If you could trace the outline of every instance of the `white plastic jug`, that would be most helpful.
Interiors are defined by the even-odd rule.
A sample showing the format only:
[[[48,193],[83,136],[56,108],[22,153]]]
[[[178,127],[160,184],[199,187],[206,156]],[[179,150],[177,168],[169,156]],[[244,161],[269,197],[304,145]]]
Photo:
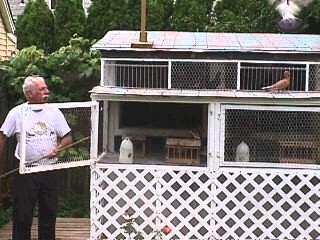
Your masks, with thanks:
[[[239,162],[237,161],[244,162],[249,162],[250,160],[250,151],[248,145],[243,141],[237,146],[236,153],[236,161]]]
[[[120,146],[120,150],[119,163],[132,163],[133,161],[133,145],[131,141],[128,137],[125,137],[122,141]]]

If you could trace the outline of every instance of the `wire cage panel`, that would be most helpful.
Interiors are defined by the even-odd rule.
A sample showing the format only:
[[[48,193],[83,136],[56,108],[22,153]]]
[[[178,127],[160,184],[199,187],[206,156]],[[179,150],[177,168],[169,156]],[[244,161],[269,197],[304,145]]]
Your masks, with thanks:
[[[27,173],[66,168],[88,165],[94,161],[96,153],[96,143],[98,111],[98,106],[96,102],[83,102],[79,103],[60,103],[38,104],[26,105],[22,107],[22,125],[21,134],[19,140],[21,148],[20,153],[21,158],[19,171],[22,173]],[[72,143],[60,149],[57,156],[52,157],[50,154],[59,143],[60,140],[54,132],[58,132],[63,123],[58,121],[57,115],[60,115],[64,118],[71,129],[71,134],[73,139]],[[36,138],[32,136],[40,136]]]
[[[309,91],[320,91],[320,64],[310,64],[309,69]]]
[[[190,62],[186,61],[172,61],[171,68],[171,84],[172,88],[177,89],[194,89],[198,90],[217,89],[236,89],[237,85],[237,62],[207,62],[203,61],[199,62],[195,61]]]
[[[134,239],[138,232],[141,239],[284,239],[316,239],[320,237],[319,225],[320,221],[320,215],[318,210],[320,206],[320,177],[318,172],[276,171],[264,169],[229,169],[212,172],[205,168],[165,168],[153,167],[143,168],[135,166],[108,166],[99,164],[91,172],[92,195],[91,204],[91,239]],[[131,217],[131,234],[125,232],[128,221],[128,213]],[[166,226],[171,230],[165,234],[162,230]]]
[[[168,89],[168,62],[162,62],[154,61],[150,62],[144,61],[139,62],[135,61],[104,61],[104,74],[103,85],[108,86],[114,86],[130,88],[138,88],[161,89]]]
[[[209,90],[234,90],[257,91],[262,91],[262,87],[269,86],[284,78],[284,71],[289,71],[290,75],[290,85],[284,90],[293,91],[319,91],[320,87],[318,81],[320,73],[320,64],[308,63],[257,61],[233,61],[225,62],[202,60],[204,61],[190,60],[180,60],[152,61],[114,60],[108,59],[103,61],[103,72],[102,85],[129,88],[166,89]]]
[[[286,90],[295,91],[306,91],[307,87],[306,76],[306,64],[295,64],[273,63],[248,63],[242,62],[240,69],[240,90],[259,90],[263,87],[269,86],[284,78],[284,72],[289,70],[290,74],[290,84]]]
[[[224,106],[222,111],[224,116],[221,139],[224,146],[224,161],[229,162],[242,161],[240,155],[249,153],[250,157],[243,161],[254,162],[281,163],[306,164],[320,164],[320,144],[319,140],[320,134],[320,109],[316,108],[281,106],[283,107],[261,106]]]

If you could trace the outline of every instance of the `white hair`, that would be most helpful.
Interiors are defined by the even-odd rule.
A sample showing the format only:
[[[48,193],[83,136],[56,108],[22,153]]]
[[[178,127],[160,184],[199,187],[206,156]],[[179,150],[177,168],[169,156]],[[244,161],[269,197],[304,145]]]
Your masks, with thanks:
[[[34,76],[29,76],[25,78],[24,82],[22,87],[24,95],[26,96],[27,92],[32,90],[34,86],[34,82],[35,83],[40,81],[45,82],[44,78],[40,76],[36,75],[32,75]]]

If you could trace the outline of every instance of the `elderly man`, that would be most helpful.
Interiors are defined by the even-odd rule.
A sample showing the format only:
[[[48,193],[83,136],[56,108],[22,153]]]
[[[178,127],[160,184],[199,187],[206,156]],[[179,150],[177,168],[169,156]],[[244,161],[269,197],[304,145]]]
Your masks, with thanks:
[[[27,174],[22,174],[16,173],[14,177],[13,188],[13,227],[12,240],[30,240],[33,214],[36,203],[38,203],[39,216],[39,228],[38,230],[39,240],[55,240],[55,225],[58,206],[58,180],[57,171],[42,172]],[[41,110],[30,110],[28,120],[26,123],[26,162],[30,162],[35,165],[40,164],[36,161],[41,159],[42,163],[46,162],[51,165],[60,149],[72,143],[71,130],[64,117],[59,109],[43,109]],[[0,129],[0,158],[3,154],[3,149],[7,138],[16,135],[18,141],[15,153],[15,158],[20,161],[20,147],[19,138],[21,130],[21,107],[25,104],[40,104],[48,102],[49,91],[44,79],[38,76],[30,76],[25,79],[23,86],[23,91],[27,102],[17,106],[10,110],[3,124]]]

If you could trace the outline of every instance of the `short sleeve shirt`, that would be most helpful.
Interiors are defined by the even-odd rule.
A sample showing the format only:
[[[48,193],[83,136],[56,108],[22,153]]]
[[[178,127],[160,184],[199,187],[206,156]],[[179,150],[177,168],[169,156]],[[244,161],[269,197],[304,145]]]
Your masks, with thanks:
[[[26,135],[26,162],[30,161],[34,161],[43,158],[51,152],[57,144],[59,138],[63,137],[71,130],[61,111],[56,108],[45,108],[41,110],[36,110],[28,109],[26,113],[25,119]],[[3,124],[0,129],[3,133],[5,135],[8,137],[16,135],[18,141],[15,153],[15,156],[20,160],[20,141],[19,141],[21,130],[21,122],[22,106],[26,104],[26,103],[19,105],[10,110]]]

